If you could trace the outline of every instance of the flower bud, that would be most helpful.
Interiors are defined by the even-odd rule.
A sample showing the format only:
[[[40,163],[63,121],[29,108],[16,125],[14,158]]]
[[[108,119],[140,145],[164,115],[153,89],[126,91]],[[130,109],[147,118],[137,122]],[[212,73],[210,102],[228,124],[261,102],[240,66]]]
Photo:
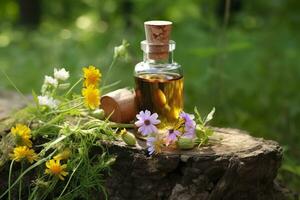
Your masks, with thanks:
[[[104,119],[105,115],[104,110],[102,109],[97,109],[93,111],[92,110],[91,116],[92,116],[98,119]]]
[[[114,56],[115,58],[120,57],[126,57],[127,55],[127,48],[129,45],[129,43],[125,40],[123,40],[121,45],[114,48]]]
[[[58,160],[64,160],[68,159],[71,155],[71,150],[68,148],[67,148],[60,153],[53,157],[53,159]]]
[[[60,84],[58,85],[58,89],[63,90],[65,90],[69,88],[70,87],[70,83],[62,83],[64,84]]]
[[[125,129],[124,128],[121,132],[121,136],[123,141],[128,145],[131,146],[135,146],[136,144],[136,139],[134,135],[135,134],[133,134],[129,132]]]
[[[44,188],[45,189],[49,188],[50,182],[51,181],[45,181],[38,179],[33,183],[40,188]]]
[[[178,141],[177,142],[178,147],[181,149],[185,150],[192,149],[194,147],[195,143],[193,139],[193,138],[184,137],[180,137]]]
[[[35,121],[33,122],[32,122],[30,126],[32,130],[33,129],[37,129],[41,126],[40,123],[39,123]]]

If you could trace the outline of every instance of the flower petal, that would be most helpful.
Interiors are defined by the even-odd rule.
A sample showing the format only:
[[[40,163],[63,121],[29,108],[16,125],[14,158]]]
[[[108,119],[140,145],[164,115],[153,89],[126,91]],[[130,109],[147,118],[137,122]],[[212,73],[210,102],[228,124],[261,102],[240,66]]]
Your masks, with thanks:
[[[154,120],[158,118],[158,114],[157,113],[153,113],[150,117],[150,119]]]
[[[152,133],[151,125],[147,125],[149,126],[145,126],[144,133],[146,135],[148,135]]]
[[[160,123],[161,121],[157,119],[154,120],[150,122],[155,125],[156,125]]]
[[[152,143],[156,140],[155,137],[148,137],[147,139],[147,143],[150,142]]]
[[[149,148],[148,149],[149,155],[152,155],[154,153],[154,149],[155,148],[151,147]]]
[[[145,126],[144,125],[140,127],[139,126],[138,132],[139,132],[143,135],[145,130]]]
[[[145,115],[149,117],[151,116],[151,112],[149,110],[145,110]]]
[[[150,128],[152,133],[156,133],[157,131],[157,130],[156,126],[155,126],[151,124],[152,125],[149,125]]]
[[[59,174],[58,177],[62,180],[64,180],[64,177],[63,176]]]
[[[144,111],[140,111],[140,113],[139,114],[142,119],[143,119],[147,116],[146,115]]]
[[[138,128],[139,127],[143,125],[144,125],[144,121],[140,120],[139,120],[135,122],[135,124]]]
[[[66,176],[68,175],[68,172],[63,171],[62,170],[61,175]]]
[[[140,111],[139,114],[136,115],[136,118],[140,120],[143,120],[144,116],[144,112],[142,111]]]

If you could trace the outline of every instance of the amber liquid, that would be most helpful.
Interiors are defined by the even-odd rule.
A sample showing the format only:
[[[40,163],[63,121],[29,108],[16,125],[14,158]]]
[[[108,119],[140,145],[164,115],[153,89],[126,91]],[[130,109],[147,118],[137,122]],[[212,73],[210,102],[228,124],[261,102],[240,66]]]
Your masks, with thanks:
[[[162,125],[170,125],[174,123],[177,119],[181,110],[183,109],[183,77],[177,74],[169,73],[163,74],[142,74],[135,77],[136,85],[136,91],[137,103],[140,110],[150,110],[152,113],[155,112],[159,115],[159,119],[162,121]]]

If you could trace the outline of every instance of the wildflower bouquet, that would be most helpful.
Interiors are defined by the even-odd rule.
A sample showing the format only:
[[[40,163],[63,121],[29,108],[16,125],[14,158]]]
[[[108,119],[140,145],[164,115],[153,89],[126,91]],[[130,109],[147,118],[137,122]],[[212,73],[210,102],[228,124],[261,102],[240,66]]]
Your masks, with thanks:
[[[109,155],[102,145],[102,141],[110,141],[117,140],[121,137],[117,133],[120,128],[134,127],[130,124],[119,124],[110,122],[104,115],[103,110],[99,108],[101,92],[110,90],[115,84],[105,85],[102,81],[102,75],[100,70],[94,66],[90,66],[82,68],[82,74],[78,81],[72,85],[68,82],[70,74],[65,68],[54,69],[53,75],[45,77],[40,93],[32,92],[34,102],[14,115],[11,129],[0,138],[0,172],[1,176],[0,193],[0,199],[34,199],[38,200],[49,199],[94,199],[95,193],[107,195],[103,183],[104,178],[115,159],[115,155]],[[127,42],[123,42],[120,46],[116,47],[112,63],[108,70],[108,74],[116,61],[126,55]],[[81,87],[81,95],[74,92],[75,87]],[[7,181],[7,185],[1,181]]]
[[[191,149],[196,145],[200,146],[207,143],[209,137],[213,131],[205,125],[213,118],[214,109],[204,120],[195,107],[195,116],[182,111],[174,127],[161,127],[158,114],[146,110],[141,111],[136,115],[137,121],[131,124],[123,124],[111,122],[100,107],[101,92],[108,91],[115,83],[106,86],[106,79],[102,80],[101,70],[92,65],[82,69],[82,74],[78,81],[72,85],[68,81],[71,74],[64,68],[59,69],[55,68],[51,76],[46,75],[40,93],[32,92],[34,102],[16,114],[11,127],[0,141],[0,174],[8,174],[7,185],[0,185],[0,199],[23,199],[27,197],[32,200],[55,199],[94,199],[96,194],[102,193],[106,197],[106,191],[103,183],[105,174],[109,172],[110,166],[114,163],[116,155],[109,155],[103,145],[103,141],[111,141],[122,140],[128,145],[133,146],[137,145],[136,138],[129,130],[137,130],[141,135],[146,137],[146,144],[149,154],[160,153],[165,149]],[[126,49],[128,44],[124,41],[121,46],[115,47],[112,63],[109,67],[106,76],[110,72],[113,65],[120,58],[127,56]],[[81,95],[74,92],[75,87],[81,87]],[[1,180],[6,178],[2,176]]]

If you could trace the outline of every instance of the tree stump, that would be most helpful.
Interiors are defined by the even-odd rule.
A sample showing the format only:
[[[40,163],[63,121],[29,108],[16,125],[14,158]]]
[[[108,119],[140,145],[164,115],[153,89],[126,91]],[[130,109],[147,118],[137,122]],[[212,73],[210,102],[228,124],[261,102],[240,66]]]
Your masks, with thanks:
[[[236,129],[214,128],[215,132],[211,143],[207,146],[186,151],[164,151],[163,153],[149,157],[145,147],[145,141],[138,140],[138,146],[133,148],[127,146],[121,142],[106,143],[106,147],[111,154],[117,154],[116,162],[113,166],[110,175],[106,180],[106,187],[108,191],[109,200],[138,199],[148,200],[158,199],[181,200],[218,200],[222,199],[235,200],[247,199],[252,200],[260,200],[285,199],[280,189],[274,182],[279,166],[280,168],[282,157],[282,149],[276,142],[253,137],[245,132]]]
[[[206,146],[186,151],[164,151],[160,154],[151,156],[147,153],[145,141],[139,139],[137,147],[130,147],[119,141],[104,143],[109,153],[117,156],[115,162],[106,178],[105,184],[109,199],[114,200],[154,200],[158,199],[179,200],[265,200],[298,199],[297,196],[293,197],[290,191],[277,184],[275,180],[282,158],[282,149],[276,142],[253,137],[247,133],[236,129],[214,128],[215,134],[210,140],[210,144]],[[9,118],[11,110],[19,109],[25,105],[24,100],[14,93],[0,92],[0,130],[7,126],[2,123],[4,119]]]

